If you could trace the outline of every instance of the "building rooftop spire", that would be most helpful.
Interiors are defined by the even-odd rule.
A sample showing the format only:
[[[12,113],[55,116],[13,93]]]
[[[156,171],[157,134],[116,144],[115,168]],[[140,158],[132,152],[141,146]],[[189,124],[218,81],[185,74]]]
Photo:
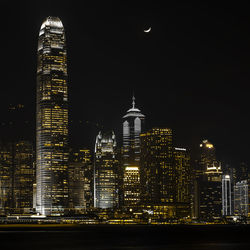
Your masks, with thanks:
[[[131,108],[128,110],[126,115],[122,117],[125,118],[130,116],[141,117],[145,117],[138,108],[135,107],[135,98],[134,93],[133,91],[132,102],[132,108]]]
[[[132,103],[132,109],[135,109],[135,97],[133,92]]]

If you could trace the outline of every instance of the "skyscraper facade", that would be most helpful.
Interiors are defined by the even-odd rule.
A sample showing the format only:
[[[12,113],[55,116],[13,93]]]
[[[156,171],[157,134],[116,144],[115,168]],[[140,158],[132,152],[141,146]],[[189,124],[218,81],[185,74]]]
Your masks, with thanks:
[[[100,132],[99,133],[96,138],[95,148],[94,171],[94,206],[97,208],[104,208],[102,209],[111,208],[116,208],[118,205],[118,165],[117,154],[116,150],[117,146],[116,138],[114,132],[104,134]]]
[[[0,145],[0,213],[6,214],[17,213],[30,213],[33,209],[33,185],[35,182],[35,162],[34,155],[33,146],[30,142],[26,141],[19,141],[17,142],[7,143],[3,145]]]
[[[212,166],[209,165],[203,176],[203,178],[200,184],[200,217],[201,219],[210,221],[215,219],[216,218],[221,217],[222,213],[222,173],[221,166],[220,162],[218,162],[214,161]]]
[[[35,162],[34,155],[33,146],[30,142],[26,141],[20,141],[14,144],[14,175],[13,188],[14,186],[13,195],[13,203],[14,212],[19,213],[28,213],[32,211],[33,207],[33,185],[35,182]]]
[[[179,147],[174,147],[173,150],[173,157],[174,167],[176,182],[176,193],[177,213],[176,211],[177,216],[182,217],[186,217],[191,216],[191,210],[193,207],[193,199],[191,191],[192,191],[193,183],[192,172],[190,160],[190,155],[189,151],[185,148]]]
[[[143,202],[150,205],[157,204],[162,204],[176,201],[176,173],[174,169],[173,158],[172,130],[168,128],[154,128],[144,133],[141,134],[141,181]]]
[[[141,150],[140,143],[140,134],[144,129],[145,115],[143,115],[139,109],[135,107],[135,99],[133,96],[132,106],[123,117],[123,146],[122,150],[123,172],[123,202],[124,206],[129,206],[134,205],[138,203],[140,199],[140,154]],[[132,182],[131,178],[134,180]]]
[[[47,17],[42,24],[39,33],[37,54],[38,58],[37,69],[37,84],[36,139],[36,161],[37,165],[36,169],[37,179],[36,177],[37,184],[36,191],[37,195],[36,202],[36,209],[38,213],[45,215],[62,214],[68,206],[68,159],[69,155],[68,144],[68,100],[67,77],[67,65],[66,48],[64,27],[61,21],[58,17]]]
[[[93,177],[93,171],[90,150],[88,149],[80,149],[78,150],[71,150],[70,154],[69,171],[69,208],[75,213],[81,213],[92,207],[92,200],[93,194],[92,196],[93,189],[92,191]]]
[[[249,213],[249,193],[248,184],[247,180],[243,180],[241,181],[236,183],[234,187],[234,214],[238,216],[242,216],[247,217]]]
[[[13,179],[14,171],[13,164],[12,149],[11,145],[7,145],[1,144],[0,147],[0,214],[5,214],[10,212],[13,206]]]
[[[225,216],[232,215],[232,203],[231,186],[231,180],[230,175],[223,175],[222,178],[222,215]]]

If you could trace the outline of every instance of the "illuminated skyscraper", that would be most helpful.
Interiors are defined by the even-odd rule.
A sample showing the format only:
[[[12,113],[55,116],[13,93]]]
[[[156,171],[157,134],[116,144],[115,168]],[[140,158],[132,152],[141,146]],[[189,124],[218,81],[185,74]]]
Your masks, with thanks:
[[[14,144],[14,177],[13,186],[14,188],[13,193],[14,211],[18,213],[29,213],[33,208],[33,185],[35,182],[35,161],[34,156],[33,145],[29,142],[25,141],[21,141]]]
[[[134,205],[138,203],[140,199],[140,184],[139,186],[140,178],[140,154],[141,150],[140,145],[140,134],[144,129],[144,125],[145,115],[143,115],[139,109],[135,107],[135,99],[133,96],[132,108],[128,110],[126,115],[123,116],[123,147],[122,151],[123,169],[123,202],[125,206],[129,206]]]
[[[200,159],[200,163],[203,174],[201,176],[199,183],[199,198],[200,218],[204,220],[212,220],[222,216],[222,174],[221,163],[216,160],[215,149],[214,145],[207,141],[208,140],[203,140],[202,144],[200,144],[201,154]]]
[[[192,171],[190,163],[190,154],[188,150],[186,148],[174,147],[173,154],[174,165],[174,169],[176,177],[176,201],[178,210],[177,211],[177,216],[182,217],[192,216],[191,215],[191,206],[193,206],[193,202],[191,194],[191,189],[193,185]]]
[[[200,145],[200,163],[203,174],[207,169],[207,168],[211,167],[216,160],[215,151],[215,147],[207,140],[203,140],[201,144]]]
[[[89,208],[93,206],[92,203],[93,199],[92,190],[93,171],[92,167],[90,149],[81,149],[80,150],[70,151],[69,176],[69,205],[70,209],[77,213],[81,213],[85,211]]]
[[[176,173],[174,168],[173,159],[172,131],[173,129],[165,128],[154,128],[149,131],[141,134],[141,173],[142,193],[142,197],[145,204],[162,204],[176,201]]]
[[[225,216],[232,215],[232,211],[231,190],[231,180],[230,175],[223,175],[222,178],[222,215]]]
[[[5,214],[10,212],[12,207],[13,207],[13,173],[14,175],[13,168],[13,163],[12,150],[10,146],[11,145],[0,145],[0,214]]]
[[[26,141],[20,141],[18,142],[9,143],[0,146],[0,213],[8,214],[11,213],[25,213],[30,212],[33,208],[33,185],[35,181],[34,156],[33,146],[30,142]]]
[[[37,56],[38,56],[37,71],[37,95],[36,132],[37,182],[37,191],[36,208],[39,213],[45,215],[58,214],[62,214],[68,206],[68,159],[69,155],[68,144],[68,101],[67,78],[67,64],[65,36],[63,24],[58,17],[47,17],[42,24],[39,32]]]
[[[94,206],[98,208],[114,208],[118,206],[118,162],[116,152],[117,145],[115,135],[113,131],[111,134],[102,134],[100,131],[96,138],[95,149],[95,154],[94,171],[95,175],[94,190],[95,197],[94,198]]]
[[[247,180],[243,180],[241,181],[236,183],[234,187],[234,214],[238,216],[243,216],[247,217],[249,213],[249,197],[248,182]]]

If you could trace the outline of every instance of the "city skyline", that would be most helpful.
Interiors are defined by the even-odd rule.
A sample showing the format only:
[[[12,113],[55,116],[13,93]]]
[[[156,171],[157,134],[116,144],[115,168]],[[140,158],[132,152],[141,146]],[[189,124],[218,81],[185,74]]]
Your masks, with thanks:
[[[26,57],[25,63],[16,68],[6,69],[6,72],[17,72],[10,78],[3,78],[7,83],[13,83],[12,90],[8,86],[4,86],[1,94],[2,124],[11,119],[9,112],[5,112],[10,104],[20,103],[25,105],[27,112],[25,116],[34,128],[35,120],[35,98],[33,94],[35,89],[35,77],[34,70],[36,66],[35,46],[39,27],[39,22],[49,15],[59,16],[65,24],[66,38],[68,36],[70,84],[69,92],[72,125],[70,125],[71,145],[76,144],[93,148],[97,128],[89,124],[97,123],[110,129],[114,129],[116,134],[121,134],[120,118],[129,104],[134,90],[138,107],[143,110],[147,118],[147,129],[154,127],[170,127],[177,136],[177,144],[188,148],[197,147],[202,139],[207,139],[215,145],[220,160],[226,162],[244,161],[249,162],[247,154],[248,123],[246,113],[247,105],[243,89],[244,83],[248,78],[245,67],[249,50],[245,50],[247,46],[247,34],[239,28],[244,20],[238,18],[239,14],[238,9],[233,10],[230,5],[226,10],[219,8],[210,9],[205,3],[195,8],[191,5],[174,4],[162,12],[160,6],[146,6],[140,9],[125,5],[115,6],[110,10],[108,5],[103,8],[92,5],[80,10],[86,15],[72,15],[73,12],[80,14],[77,5],[62,3],[58,9],[54,3],[36,10],[36,4],[28,4],[20,6],[23,11],[22,19],[27,25],[21,29],[18,25],[15,34],[10,29],[12,25],[22,18],[13,8],[13,17],[4,28],[11,41],[7,44],[8,54],[4,51],[4,55],[9,66],[12,55],[16,54],[18,58]],[[18,42],[22,49],[18,50],[14,45],[15,40],[23,31],[26,38]],[[147,35],[142,31],[150,25],[152,29]],[[112,93],[112,98],[106,101],[106,93]],[[237,89],[230,87],[230,83],[237,82]],[[193,22],[195,17],[200,17],[200,24]],[[31,130],[26,128],[23,133],[29,134]],[[6,10],[10,9],[9,5],[5,2]],[[70,13],[66,11],[67,7],[71,9]],[[243,74],[238,73],[243,67]],[[34,133],[28,136],[33,139]],[[223,33],[219,31],[225,26]],[[234,32],[231,38],[229,32]],[[234,57],[229,56],[231,51]],[[16,75],[22,76],[17,79]],[[239,75],[240,84],[237,80]]]
[[[17,249],[29,246],[33,249],[139,249],[216,249],[224,246],[243,249],[250,245],[249,231],[250,227],[250,163],[248,142],[250,135],[248,113],[248,93],[246,89],[250,75],[248,60],[250,56],[250,18],[249,9],[236,4],[211,7],[211,3],[168,3],[164,5],[144,2],[142,6],[136,3],[109,2],[105,1],[97,4],[73,0],[45,0],[41,2],[26,0],[17,3],[6,1],[1,5],[4,14],[0,15],[2,39],[0,39],[2,64],[0,103],[0,236],[2,248]]]

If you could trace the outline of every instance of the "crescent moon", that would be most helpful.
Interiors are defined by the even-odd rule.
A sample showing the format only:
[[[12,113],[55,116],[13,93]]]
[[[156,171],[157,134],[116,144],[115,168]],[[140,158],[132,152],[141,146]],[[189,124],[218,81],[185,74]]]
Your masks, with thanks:
[[[143,31],[146,33],[150,32],[151,31],[151,27],[149,27],[149,29]]]

